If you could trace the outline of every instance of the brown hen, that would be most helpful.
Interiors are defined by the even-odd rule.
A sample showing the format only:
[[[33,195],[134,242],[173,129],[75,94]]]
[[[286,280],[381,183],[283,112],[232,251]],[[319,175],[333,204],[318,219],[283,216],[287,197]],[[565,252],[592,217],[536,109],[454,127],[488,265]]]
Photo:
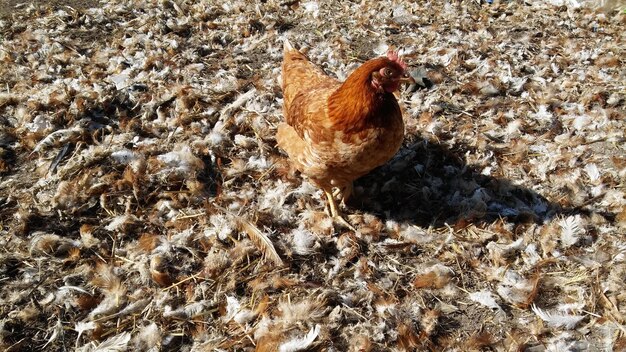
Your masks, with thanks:
[[[400,107],[394,95],[402,82],[413,81],[404,63],[395,52],[389,52],[387,56],[369,60],[356,69],[343,83],[327,75],[285,40],[282,70],[282,82],[285,123],[279,124],[276,136],[278,146],[288,154],[290,160],[300,172],[323,190],[328,200],[330,215],[341,224],[354,229],[339,213],[332,191],[333,186],[340,190],[342,202],[346,201],[351,194],[353,181],[388,161],[399,149],[403,140],[404,126]]]

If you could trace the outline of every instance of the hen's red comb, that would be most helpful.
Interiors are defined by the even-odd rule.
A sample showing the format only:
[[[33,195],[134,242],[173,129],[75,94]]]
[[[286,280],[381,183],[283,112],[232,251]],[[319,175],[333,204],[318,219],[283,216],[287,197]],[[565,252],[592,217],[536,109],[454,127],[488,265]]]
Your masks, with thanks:
[[[399,55],[398,52],[391,50],[389,50],[387,54],[387,58],[392,61],[397,63],[398,64],[404,69],[406,70],[407,69],[407,65],[406,64]]]

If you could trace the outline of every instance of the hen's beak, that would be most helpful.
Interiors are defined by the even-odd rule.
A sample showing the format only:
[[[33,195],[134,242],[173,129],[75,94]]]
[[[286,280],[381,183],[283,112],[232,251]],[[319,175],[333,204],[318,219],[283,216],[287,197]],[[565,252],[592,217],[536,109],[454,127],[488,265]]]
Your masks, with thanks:
[[[411,84],[415,84],[416,82],[415,80],[409,72],[405,72],[403,76],[400,79],[400,83],[405,83],[411,85]]]

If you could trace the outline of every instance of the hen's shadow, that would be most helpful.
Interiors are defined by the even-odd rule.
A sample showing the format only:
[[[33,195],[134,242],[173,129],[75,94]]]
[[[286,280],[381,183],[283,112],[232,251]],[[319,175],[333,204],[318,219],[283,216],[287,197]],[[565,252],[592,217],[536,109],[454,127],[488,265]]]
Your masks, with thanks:
[[[553,217],[562,210],[559,204],[551,202],[541,195],[531,189],[513,184],[511,181],[482,174],[479,170],[466,163],[462,156],[468,148],[459,145],[454,151],[447,146],[420,138],[409,146],[402,148],[393,160],[355,182],[355,195],[350,202],[349,206],[396,221],[412,223],[422,227],[452,225],[462,225],[472,223],[487,223],[503,218],[516,224],[535,222],[542,222]]]

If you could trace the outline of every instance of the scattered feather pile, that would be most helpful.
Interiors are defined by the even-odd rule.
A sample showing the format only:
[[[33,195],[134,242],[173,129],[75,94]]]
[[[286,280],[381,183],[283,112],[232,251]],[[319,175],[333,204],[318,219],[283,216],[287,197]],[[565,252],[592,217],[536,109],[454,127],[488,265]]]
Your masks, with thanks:
[[[93,8],[21,4],[0,18],[0,340],[1,350],[156,351],[242,351],[585,350],[620,350],[626,346],[626,135],[626,69],[624,48],[625,2],[549,1],[372,2],[269,1],[110,0]],[[332,75],[345,79],[361,62],[394,48],[400,49],[419,83],[402,92],[400,99],[407,124],[403,148],[391,161],[356,182],[347,213],[357,232],[337,230],[324,211],[324,199],[318,189],[296,175],[275,145],[274,133],[282,117],[280,69],[284,36]]]

